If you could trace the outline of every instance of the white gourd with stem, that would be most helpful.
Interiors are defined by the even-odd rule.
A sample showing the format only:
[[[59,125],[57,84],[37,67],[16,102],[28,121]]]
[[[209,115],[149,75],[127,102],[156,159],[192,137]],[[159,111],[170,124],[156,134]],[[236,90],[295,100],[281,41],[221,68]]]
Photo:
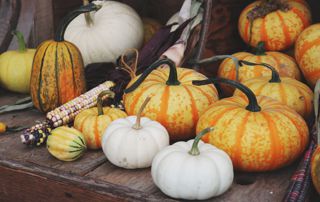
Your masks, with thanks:
[[[93,1],[93,3],[103,6],[98,11],[80,15],[73,20],[68,26],[65,32],[64,39],[73,43],[78,47],[82,55],[85,66],[91,63],[106,62],[115,62],[118,57],[128,48],[140,48],[143,41],[143,24],[141,19],[137,13],[132,8],[125,4],[114,1]],[[83,4],[87,4],[89,0],[83,0]]]
[[[142,112],[150,99],[149,96],[142,105],[137,115],[119,119],[116,120],[111,123],[105,132],[102,141],[102,145],[103,151],[110,162],[116,166],[128,169],[144,168],[152,166],[150,165],[155,155],[163,148],[169,145],[169,135],[166,129],[159,123],[142,116]]]

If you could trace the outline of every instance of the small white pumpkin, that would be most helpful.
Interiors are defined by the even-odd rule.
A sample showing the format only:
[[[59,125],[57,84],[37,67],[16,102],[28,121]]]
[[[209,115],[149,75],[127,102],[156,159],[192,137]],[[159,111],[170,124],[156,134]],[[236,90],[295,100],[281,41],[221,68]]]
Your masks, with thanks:
[[[143,168],[150,167],[154,157],[160,150],[169,145],[169,135],[166,129],[159,123],[144,117],[141,118],[141,114],[150,98],[147,98],[141,107],[137,115],[119,119],[116,120],[111,123],[105,132],[102,141],[102,149],[108,160],[113,164],[119,167],[130,169]]]
[[[82,55],[85,65],[92,63],[103,62],[115,62],[118,57],[127,49],[132,48],[139,48],[142,44],[144,35],[143,32],[143,24],[141,19],[133,9],[127,5],[116,1],[93,1],[93,3],[103,6],[97,11],[86,15],[82,14],[75,18],[68,26],[64,36],[65,40],[72,42],[78,47]]]
[[[203,200],[220,195],[229,189],[232,184],[234,175],[232,162],[229,156],[224,151],[220,150],[212,145],[201,142],[199,143],[200,140],[203,135],[213,130],[213,128],[206,128],[198,134],[194,140],[190,140],[187,142],[178,142],[160,151],[155,157],[152,163],[151,173],[153,180],[157,187],[159,187],[162,192],[171,197],[175,198],[191,200]]]

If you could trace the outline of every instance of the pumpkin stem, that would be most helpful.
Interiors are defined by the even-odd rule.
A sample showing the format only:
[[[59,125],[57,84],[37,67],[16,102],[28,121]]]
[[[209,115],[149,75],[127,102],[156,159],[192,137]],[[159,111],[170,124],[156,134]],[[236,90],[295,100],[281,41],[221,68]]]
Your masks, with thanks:
[[[214,127],[210,127],[206,128],[200,132],[199,132],[195,138],[193,143],[192,146],[191,151],[190,149],[189,154],[195,156],[200,155],[200,152],[198,146],[200,140],[203,136],[209,132],[213,131],[214,129]]]
[[[72,11],[64,17],[60,24],[59,25],[57,31],[55,35],[55,41],[59,42],[64,41],[64,34],[67,27],[70,22],[76,17],[82,13],[88,13],[86,12],[96,11],[100,9],[101,7],[101,5],[97,5],[93,3],[89,3],[88,5],[82,6]]]
[[[103,102],[106,97],[110,98],[114,98],[115,94],[115,93],[109,90],[104,90],[106,91],[102,91],[98,96],[97,101],[98,117],[99,116],[104,114],[103,109]]]
[[[272,66],[268,64],[264,63],[254,63],[243,60],[239,60],[239,62],[241,65],[244,64],[250,66],[263,66],[271,70],[272,71],[272,75],[270,80],[268,81],[271,83],[281,83],[280,75],[279,74],[276,69]]]
[[[236,71],[236,79],[238,82],[239,68],[239,59],[235,57],[232,55],[218,55],[208,58],[203,59],[199,61],[191,62],[194,64],[198,64],[198,65],[202,64],[206,64],[221,60],[229,58],[232,59],[235,65]]]
[[[246,108],[249,111],[253,112],[257,112],[261,111],[261,107],[258,104],[256,97],[252,91],[247,87],[240,83],[239,82],[223,78],[208,78],[210,79],[202,80],[195,80],[191,82],[195,85],[205,85],[213,83],[215,84],[218,83],[224,83],[232,86],[240,90],[247,96],[249,103]]]
[[[18,51],[23,52],[27,51],[26,50],[26,45],[23,34],[22,33],[22,32],[15,30],[13,30],[12,33],[17,39],[18,41],[18,47],[19,45]]]
[[[265,44],[265,43],[266,42],[262,41],[258,43],[256,48],[255,49],[255,55],[260,56],[266,55]]]
[[[86,21],[86,25],[89,27],[93,25],[93,20],[90,13],[88,12],[86,13],[84,13],[85,21]],[[85,6],[89,4],[90,3],[89,0],[83,0],[83,5]]]
[[[138,130],[142,128],[141,123],[141,117],[142,113],[149,101],[150,101],[151,97],[147,97],[141,106],[138,113],[137,114],[136,123],[131,127],[134,129]]]
[[[129,93],[135,90],[145,79],[153,70],[164,64],[169,65],[170,70],[169,77],[166,83],[168,85],[179,85],[180,83],[177,77],[177,72],[176,67],[173,61],[167,58],[163,59],[158,60],[149,66],[135,82],[131,86],[124,90],[124,93]]]

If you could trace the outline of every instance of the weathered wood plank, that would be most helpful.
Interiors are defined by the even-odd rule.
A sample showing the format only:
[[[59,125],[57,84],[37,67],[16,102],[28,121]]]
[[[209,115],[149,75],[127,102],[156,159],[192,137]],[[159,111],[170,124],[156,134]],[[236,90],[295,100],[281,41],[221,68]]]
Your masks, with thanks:
[[[57,201],[61,200],[66,201],[159,201],[157,200],[166,201],[173,201],[167,198],[159,197],[156,198],[152,195],[137,191],[124,186],[116,185],[87,177],[82,177],[61,171],[61,173],[51,169],[44,169],[36,165],[25,163],[4,160],[0,158],[0,198],[4,201],[34,201],[36,197],[37,201]]]
[[[234,182],[230,190],[221,196],[206,201],[220,201],[237,202],[241,197],[241,201],[282,201],[289,184],[289,180],[296,167],[296,164],[292,164],[294,165],[273,172],[261,173],[236,173],[235,176]],[[119,168],[110,164],[110,162],[106,162],[95,170],[86,175],[90,177],[115,184],[129,187],[136,190],[164,197],[164,194],[154,185],[152,181],[150,169],[130,170]]]

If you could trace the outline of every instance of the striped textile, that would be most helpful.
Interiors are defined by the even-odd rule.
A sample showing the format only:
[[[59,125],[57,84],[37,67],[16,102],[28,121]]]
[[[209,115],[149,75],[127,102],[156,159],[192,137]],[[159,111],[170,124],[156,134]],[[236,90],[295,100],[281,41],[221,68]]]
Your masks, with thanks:
[[[283,201],[288,202],[303,202],[306,200],[307,196],[310,192],[311,186],[314,186],[312,185],[311,174],[311,161],[312,155],[317,145],[316,142],[316,131],[312,130],[311,136],[311,140],[309,146],[304,155],[304,158],[301,160],[297,169],[291,178],[289,186],[286,194]]]

